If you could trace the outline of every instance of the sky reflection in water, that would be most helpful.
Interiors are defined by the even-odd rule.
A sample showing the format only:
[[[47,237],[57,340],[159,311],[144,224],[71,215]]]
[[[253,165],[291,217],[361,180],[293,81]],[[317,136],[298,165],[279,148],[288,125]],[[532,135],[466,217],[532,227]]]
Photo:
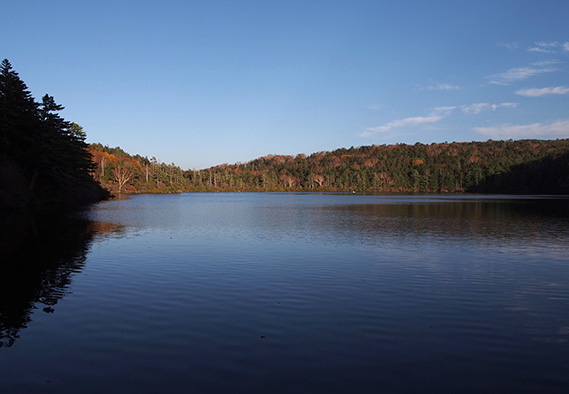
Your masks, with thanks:
[[[406,392],[421,390],[444,392],[514,391],[519,392],[562,392],[568,387],[569,321],[566,311],[569,299],[569,226],[567,200],[468,196],[371,196],[237,193],[223,194],[139,195],[127,200],[101,203],[82,215],[83,221],[111,231],[92,231],[81,249],[84,263],[68,275],[69,280],[52,313],[26,312],[30,318],[11,348],[0,349],[0,364],[8,377],[0,383],[1,392],[35,391],[71,392],[89,382],[91,392],[113,389],[123,392],[161,391],[249,392],[255,390],[271,392],[364,392],[375,390]]]

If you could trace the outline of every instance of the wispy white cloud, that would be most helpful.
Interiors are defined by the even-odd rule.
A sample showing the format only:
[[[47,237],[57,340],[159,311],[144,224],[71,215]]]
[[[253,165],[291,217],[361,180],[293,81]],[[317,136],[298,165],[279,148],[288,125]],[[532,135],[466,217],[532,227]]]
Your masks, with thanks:
[[[437,107],[433,109],[433,115],[442,114],[448,115],[451,112],[455,109],[456,109],[456,106],[444,106],[440,107]]]
[[[473,129],[479,133],[494,139],[510,139],[529,138],[548,137],[552,138],[565,137],[569,137],[569,120],[561,120],[548,124],[538,123],[523,125],[501,125],[490,127],[477,127]]]
[[[546,53],[556,53],[553,50],[541,47],[530,47],[529,49],[528,47],[528,52]]]
[[[480,103],[476,103],[466,106],[465,105],[461,106],[461,110],[466,114],[478,114],[484,111],[488,111],[489,110],[494,111],[499,108],[513,108],[517,107],[518,103],[513,103],[505,102],[500,104]]]
[[[544,67],[556,65],[560,63],[560,60],[550,59],[548,60],[544,60],[537,62],[532,63],[531,65],[533,66]],[[557,69],[556,70],[557,72]]]
[[[416,125],[429,124],[437,122],[441,120],[443,116],[433,114],[425,117],[421,116],[415,117],[410,117],[398,120],[393,121],[377,127],[367,128],[366,131],[359,135],[362,137],[368,137],[375,134],[379,133],[383,133],[391,130],[394,128],[399,128],[411,125]]]
[[[512,68],[503,73],[497,74],[490,76],[490,84],[501,85],[508,85],[514,82],[524,80],[539,74],[558,71],[558,69],[552,66],[558,62],[555,61],[543,61],[545,62],[534,63],[528,67]]]
[[[540,53],[551,53],[549,54],[558,53],[561,51],[569,51],[569,42],[564,42],[552,41],[550,42],[540,41],[535,43],[531,46],[527,47],[527,52]],[[516,50],[521,47],[515,42],[512,43],[498,43],[498,46],[506,48],[512,50]]]
[[[535,46],[528,48],[529,53],[530,52],[545,53],[555,53],[557,48],[559,47],[559,43],[555,41],[553,42],[537,42],[536,41]]]
[[[541,41],[543,42],[536,42],[536,45],[540,47],[550,48],[552,47],[556,47],[560,44],[556,41],[550,42],[545,42]]]
[[[569,87],[561,86],[555,87],[537,88],[525,89],[521,89],[515,92],[517,94],[522,96],[531,97],[537,97],[554,94],[557,95],[561,95],[569,93]]]
[[[446,91],[457,90],[461,88],[457,85],[453,85],[446,83],[438,83],[436,84],[427,86],[422,90],[435,91]]]
[[[359,134],[359,136],[363,138],[371,137],[372,136],[377,133],[375,133],[370,131],[365,131]]]

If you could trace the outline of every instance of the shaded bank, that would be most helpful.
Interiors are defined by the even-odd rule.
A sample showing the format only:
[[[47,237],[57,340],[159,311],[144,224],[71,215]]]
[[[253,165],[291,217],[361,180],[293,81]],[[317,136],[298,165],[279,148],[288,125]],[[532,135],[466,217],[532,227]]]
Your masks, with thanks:
[[[98,183],[86,177],[78,178],[71,176],[62,176],[58,179],[39,174],[30,179],[20,165],[12,160],[0,161],[0,209],[8,210],[17,209],[26,209],[32,207],[76,207],[93,203],[107,199],[111,196],[110,192],[101,187]]]

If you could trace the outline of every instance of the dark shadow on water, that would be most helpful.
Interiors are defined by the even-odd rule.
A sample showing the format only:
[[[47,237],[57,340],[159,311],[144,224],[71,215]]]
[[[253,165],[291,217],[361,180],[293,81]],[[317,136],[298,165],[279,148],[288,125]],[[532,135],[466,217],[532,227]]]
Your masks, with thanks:
[[[0,266],[0,347],[11,347],[19,336],[19,332],[31,322],[33,314],[40,310],[44,313],[53,313],[58,302],[67,292],[73,276],[84,268],[87,252],[93,239],[96,234],[113,230],[106,224],[87,220],[77,213],[53,211],[22,211],[0,212],[0,228],[2,236],[0,242],[0,250],[3,257]]]

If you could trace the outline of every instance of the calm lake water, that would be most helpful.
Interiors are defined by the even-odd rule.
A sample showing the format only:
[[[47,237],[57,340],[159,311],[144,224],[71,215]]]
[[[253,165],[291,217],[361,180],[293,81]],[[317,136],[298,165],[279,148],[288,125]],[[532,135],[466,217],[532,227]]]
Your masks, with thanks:
[[[3,263],[0,296],[0,393],[405,393],[424,392],[569,393],[569,199],[554,198],[460,195],[362,196],[358,195],[249,193],[145,195],[98,204],[71,218],[6,216],[1,234],[15,234],[1,242],[9,261]]]

